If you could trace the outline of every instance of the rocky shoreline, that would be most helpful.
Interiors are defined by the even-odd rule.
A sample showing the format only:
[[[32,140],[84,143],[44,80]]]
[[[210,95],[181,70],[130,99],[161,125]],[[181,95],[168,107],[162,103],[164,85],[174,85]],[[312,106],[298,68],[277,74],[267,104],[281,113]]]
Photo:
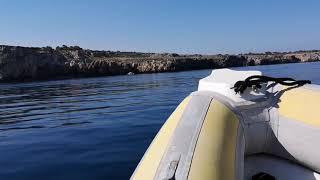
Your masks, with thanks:
[[[39,47],[27,47],[0,45],[0,82],[23,81],[53,79],[63,77],[83,77],[98,76],[121,75],[130,73],[135,74],[143,73],[170,72],[190,70],[246,66],[291,63],[320,61],[320,50],[289,52],[270,52],[255,54],[254,53],[234,55],[201,55],[197,54],[193,55],[183,55],[172,53],[148,53],[130,52],[108,51],[99,51],[84,49],[77,46],[73,46],[69,47],[65,46],[55,48],[47,47],[37,48]]]

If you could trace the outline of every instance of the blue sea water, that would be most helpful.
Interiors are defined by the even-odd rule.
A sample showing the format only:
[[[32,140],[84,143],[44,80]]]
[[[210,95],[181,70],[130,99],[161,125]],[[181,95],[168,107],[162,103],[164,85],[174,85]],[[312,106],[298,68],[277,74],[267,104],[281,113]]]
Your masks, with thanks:
[[[183,98],[197,89],[198,80],[210,74],[211,70],[201,70],[171,73],[145,74],[131,76],[120,76],[36,82],[22,83],[0,84],[0,180],[41,179],[75,179],[79,180],[86,179],[128,179],[150,143],[167,118]],[[290,64],[250,67],[240,68],[260,70],[269,75],[311,80],[316,84],[320,84],[320,63],[307,63],[303,64]]]

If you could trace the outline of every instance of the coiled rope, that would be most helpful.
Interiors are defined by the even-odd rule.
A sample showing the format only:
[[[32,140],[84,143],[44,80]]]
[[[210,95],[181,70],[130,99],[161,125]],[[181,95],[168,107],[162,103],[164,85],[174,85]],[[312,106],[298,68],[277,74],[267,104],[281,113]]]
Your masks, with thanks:
[[[244,92],[248,87],[260,89],[262,87],[261,84],[269,82],[274,82],[282,85],[289,86],[302,86],[306,84],[311,84],[311,81],[309,80],[296,80],[292,78],[277,78],[260,75],[254,75],[247,78],[243,81],[237,81],[231,89],[234,89],[235,92],[240,94]]]

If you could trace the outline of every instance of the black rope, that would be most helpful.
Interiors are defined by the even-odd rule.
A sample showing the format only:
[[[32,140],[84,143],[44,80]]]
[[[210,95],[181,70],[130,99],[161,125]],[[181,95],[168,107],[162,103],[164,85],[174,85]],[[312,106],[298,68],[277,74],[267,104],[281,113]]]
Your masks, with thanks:
[[[235,89],[233,90],[237,93],[243,93],[246,89],[246,88],[250,87],[254,88],[258,88],[258,89],[262,87],[261,85],[262,83],[266,83],[270,81],[281,84],[287,86],[302,86],[306,84],[311,84],[311,81],[309,80],[296,80],[292,78],[275,78],[266,76],[258,75],[254,75],[247,78],[243,81],[237,81],[231,89]]]

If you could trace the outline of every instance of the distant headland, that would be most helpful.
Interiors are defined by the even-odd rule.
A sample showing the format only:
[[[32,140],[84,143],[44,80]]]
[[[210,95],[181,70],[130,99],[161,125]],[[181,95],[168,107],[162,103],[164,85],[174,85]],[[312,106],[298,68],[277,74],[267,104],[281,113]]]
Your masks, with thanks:
[[[320,61],[320,50],[316,50],[289,52],[276,52],[252,53],[233,55],[223,54],[211,55],[202,55],[198,54],[188,55],[172,53],[151,53],[131,52],[109,51],[102,51],[83,49],[77,46],[65,46],[53,48],[49,47],[27,47],[0,45],[0,82],[21,81],[40,80],[62,78],[118,75],[146,73],[169,72],[204,69],[261,65],[305,62]]]

